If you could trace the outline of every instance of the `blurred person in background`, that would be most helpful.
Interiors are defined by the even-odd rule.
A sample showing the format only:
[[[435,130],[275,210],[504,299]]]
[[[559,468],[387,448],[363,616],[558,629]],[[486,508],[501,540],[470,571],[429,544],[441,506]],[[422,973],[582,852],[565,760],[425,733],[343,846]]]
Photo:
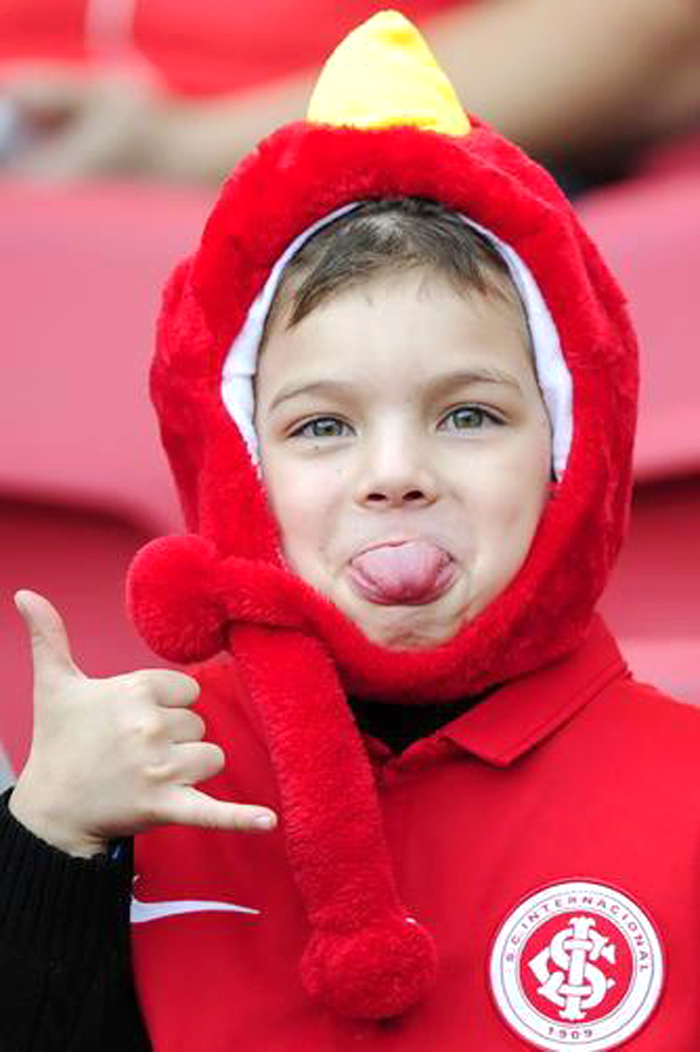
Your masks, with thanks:
[[[6,172],[60,182],[116,174],[188,182],[217,180],[268,131],[300,113],[311,91],[312,71],[336,39],[379,6],[369,0],[353,0],[340,8],[326,0],[309,0],[303,5],[274,0],[248,5],[212,0],[196,5],[153,0],[5,0],[0,7],[0,152]],[[601,5],[585,0],[487,0],[457,3],[446,0],[403,0],[402,11],[419,22],[440,61],[450,70],[457,91],[469,107],[558,173],[570,190],[624,173],[645,146],[696,124],[700,112],[700,5],[694,0],[615,0]]]

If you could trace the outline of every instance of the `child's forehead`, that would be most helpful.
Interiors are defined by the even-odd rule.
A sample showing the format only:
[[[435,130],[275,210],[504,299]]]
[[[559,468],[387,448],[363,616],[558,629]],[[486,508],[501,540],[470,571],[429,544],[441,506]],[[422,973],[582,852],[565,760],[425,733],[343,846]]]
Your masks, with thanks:
[[[508,295],[460,288],[445,275],[425,267],[375,275],[368,281],[360,280],[324,301],[297,323],[290,323],[287,316],[279,316],[269,332],[260,358],[258,391],[294,387],[296,383],[308,386],[338,378],[360,390],[380,385],[405,391],[427,386],[463,386],[468,376],[509,376],[516,382],[533,383],[535,372],[526,318],[515,293]]]
[[[275,290],[266,327],[272,327],[281,315],[288,325],[294,325],[324,302],[349,289],[360,289],[370,295],[376,282],[400,277],[407,272],[419,272],[425,275],[427,282],[436,275],[449,279],[458,294],[473,290],[509,295],[514,303],[519,299],[506,261],[494,243],[464,217],[434,200],[407,197],[359,202],[355,208],[341,213],[313,232],[286,260]]]
[[[321,325],[308,324],[308,319],[315,314],[314,321],[349,328],[356,318],[359,325],[369,318],[377,325],[390,329],[396,324],[395,306],[403,298],[407,306],[420,306],[420,313],[428,320],[443,313],[447,302],[459,307],[462,314],[480,317],[484,312],[501,314],[507,324],[516,323],[525,344],[532,347],[526,308],[512,279],[507,272],[490,274],[488,283],[482,288],[464,282],[460,277],[438,265],[421,263],[410,266],[389,264],[366,275],[359,273],[328,290],[299,317],[294,314],[294,299],[305,276],[304,271],[294,272],[288,280],[283,273],[278,290],[265,323],[260,345],[261,356],[271,335],[301,327],[311,331]]]

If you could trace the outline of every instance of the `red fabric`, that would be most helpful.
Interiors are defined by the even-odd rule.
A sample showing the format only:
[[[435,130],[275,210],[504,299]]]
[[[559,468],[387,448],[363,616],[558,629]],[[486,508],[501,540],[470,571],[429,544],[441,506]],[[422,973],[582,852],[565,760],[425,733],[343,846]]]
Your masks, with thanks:
[[[129,574],[129,602],[139,630],[155,651],[170,660],[189,661],[213,656],[226,641],[239,658],[247,686],[260,711],[283,796],[288,857],[312,927],[301,970],[308,988],[345,1013],[359,1018],[397,1015],[428,992],[434,974],[430,936],[405,921],[361,747],[344,714],[342,687],[363,697],[425,701],[462,697],[537,669],[571,651],[584,636],[622,539],[628,512],[637,380],[636,349],[620,293],[554,182],[522,153],[476,121],[470,135],[458,139],[406,128],[370,132],[296,124],[268,138],[232,175],[212,213],[196,255],[177,269],[166,293],[151,384],[163,435],[190,528],[200,536],[161,539],[140,552]],[[275,523],[242,439],[220,400],[220,379],[224,359],[274,261],[298,233],[346,202],[398,194],[427,196],[469,216],[514,247],[532,270],[557,326],[575,390],[574,437],[567,471],[548,505],[525,565],[499,598],[443,646],[420,651],[390,651],[369,641],[341,612],[282,566]],[[328,786],[328,805],[319,811],[319,786]],[[319,747],[320,737],[333,742],[332,750]]]
[[[700,471],[700,440],[696,423],[700,397],[700,358],[697,352],[700,335],[697,304],[697,275],[700,269],[700,135],[657,153],[657,163],[633,180],[600,189],[577,202],[577,210],[587,230],[593,236],[630,297],[630,310],[641,339],[641,390],[639,434],[635,455],[636,478],[649,479]]]
[[[558,328],[575,389],[574,436],[568,469],[547,509],[526,564],[501,597],[451,642],[433,650],[393,653],[371,643],[333,607],[286,572],[284,607],[272,615],[262,589],[240,617],[272,624],[301,618],[329,645],[345,687],[357,695],[434,700],[459,697],[537,667],[571,649],[581,637],[619,549],[627,520],[637,385],[636,348],[620,293],[554,182],[518,150],[478,123],[470,136],[455,139],[406,128],[371,133],[299,124],[276,133],[236,170],[214,208],[197,254],[177,270],[167,289],[151,383],[163,435],[190,528],[205,536],[220,557],[234,556],[280,566],[276,526],[243,443],[219,396],[220,374],[227,351],[275,260],[298,232],[348,201],[400,193],[430,196],[470,216],[516,248],[535,275]],[[152,645],[172,661],[205,658],[218,649],[192,650],[199,618],[183,624],[181,607],[170,613],[170,589],[176,585],[164,559],[154,575],[144,558],[135,579],[146,578],[136,601],[136,614],[150,603],[145,631]],[[230,567],[214,588],[236,603]]]
[[[137,899],[149,902],[196,899],[228,902],[259,910],[259,914],[198,912],[132,925],[137,982],[155,1052],[178,1049],[228,1052],[232,1047],[307,1052],[311,1049],[419,1052],[508,1052],[525,1044],[511,1034],[494,1006],[487,974],[492,941],[502,921],[519,901],[544,885],[580,878],[620,890],[643,908],[657,928],[667,961],[667,980],[657,1012],[627,1046],[635,1052],[690,1049],[700,1045],[700,983],[692,934],[698,924],[698,848],[700,714],[630,680],[615,645],[598,620],[580,650],[557,664],[505,686],[445,729],[393,758],[379,742],[367,741],[392,862],[403,899],[414,917],[433,931],[440,959],[437,985],[424,1001],[392,1024],[345,1020],[309,999],[298,980],[297,961],[308,935],[308,920],[286,856],[282,830],[262,837],[170,827],[137,838]],[[211,737],[227,752],[227,768],[206,787],[221,798],[280,807],[280,798],[259,715],[241,688],[229,659],[220,659],[197,672],[204,689],[199,704]]]
[[[130,0],[111,4],[115,19],[89,22],[87,0],[4,0],[0,5],[0,62],[28,58],[76,62],[98,62],[103,58],[131,58],[135,49],[160,72],[172,90],[192,95],[241,91],[300,70],[318,66],[345,34],[384,5],[373,0],[347,0],[341,6],[328,0],[307,0],[302,4],[281,0],[263,0],[253,4],[214,0],[193,4],[187,0]],[[408,0],[400,6],[407,16],[419,20],[455,5],[455,0]],[[109,11],[110,5],[98,0],[91,6]],[[85,35],[88,25],[92,26],[91,36]]]

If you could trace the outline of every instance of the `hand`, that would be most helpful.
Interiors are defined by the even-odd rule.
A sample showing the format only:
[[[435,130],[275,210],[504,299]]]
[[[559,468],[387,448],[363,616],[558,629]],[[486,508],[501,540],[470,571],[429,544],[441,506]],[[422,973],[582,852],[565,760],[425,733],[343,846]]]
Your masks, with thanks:
[[[104,175],[138,173],[150,166],[152,145],[158,125],[161,102],[155,79],[139,71],[89,71],[71,67],[19,65],[3,75],[0,91],[5,108],[12,114],[14,149],[7,149],[6,170],[23,176],[44,181],[67,182]]]
[[[135,175],[178,183],[219,182],[259,140],[280,125],[302,117],[315,79],[305,72],[246,92],[202,98],[189,98],[169,93],[155,70],[136,68],[121,71],[98,69],[82,70],[71,66],[14,64],[0,82],[0,129],[0,155],[5,158],[2,169],[31,179],[65,183],[106,175]]]
[[[81,672],[72,659],[65,627],[57,611],[46,599],[31,591],[20,591],[14,600],[27,626],[32,645],[34,672],[34,732],[29,758],[10,799],[10,809],[17,819],[40,838],[72,855],[87,857],[101,852],[109,839],[133,834],[161,824],[173,823],[231,830],[259,830],[275,826],[275,814],[267,809],[217,800],[195,788],[194,784],[218,773],[226,763],[220,746],[202,741],[205,730],[203,719],[189,708],[200,693],[194,678],[173,670],[142,670],[104,679],[90,679]]]

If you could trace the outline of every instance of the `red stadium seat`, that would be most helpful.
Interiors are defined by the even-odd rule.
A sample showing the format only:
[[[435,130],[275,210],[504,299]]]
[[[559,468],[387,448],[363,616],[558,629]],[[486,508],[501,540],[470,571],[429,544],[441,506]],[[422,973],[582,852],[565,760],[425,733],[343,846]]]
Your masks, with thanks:
[[[641,404],[636,459],[637,490],[628,543],[602,606],[620,635],[635,673],[682,697],[700,703],[700,546],[697,541],[700,507],[700,310],[696,277],[700,272],[700,136],[694,136],[660,151],[638,179],[590,195],[580,206],[582,217],[627,291],[641,346]]]
[[[132,632],[123,611],[123,574],[133,552],[152,535],[182,528],[148,400],[147,375],[160,288],[169,269],[197,239],[208,203],[206,194],[147,187],[103,186],[89,190],[48,191],[4,183],[0,187],[0,267],[5,319],[3,366],[5,398],[0,423],[0,542],[7,558],[0,560],[0,638],[3,644],[3,699],[0,740],[16,767],[27,750],[31,712],[31,670],[23,630],[10,598],[21,585],[46,592],[66,615],[78,658],[88,672],[104,675],[156,663]]]

